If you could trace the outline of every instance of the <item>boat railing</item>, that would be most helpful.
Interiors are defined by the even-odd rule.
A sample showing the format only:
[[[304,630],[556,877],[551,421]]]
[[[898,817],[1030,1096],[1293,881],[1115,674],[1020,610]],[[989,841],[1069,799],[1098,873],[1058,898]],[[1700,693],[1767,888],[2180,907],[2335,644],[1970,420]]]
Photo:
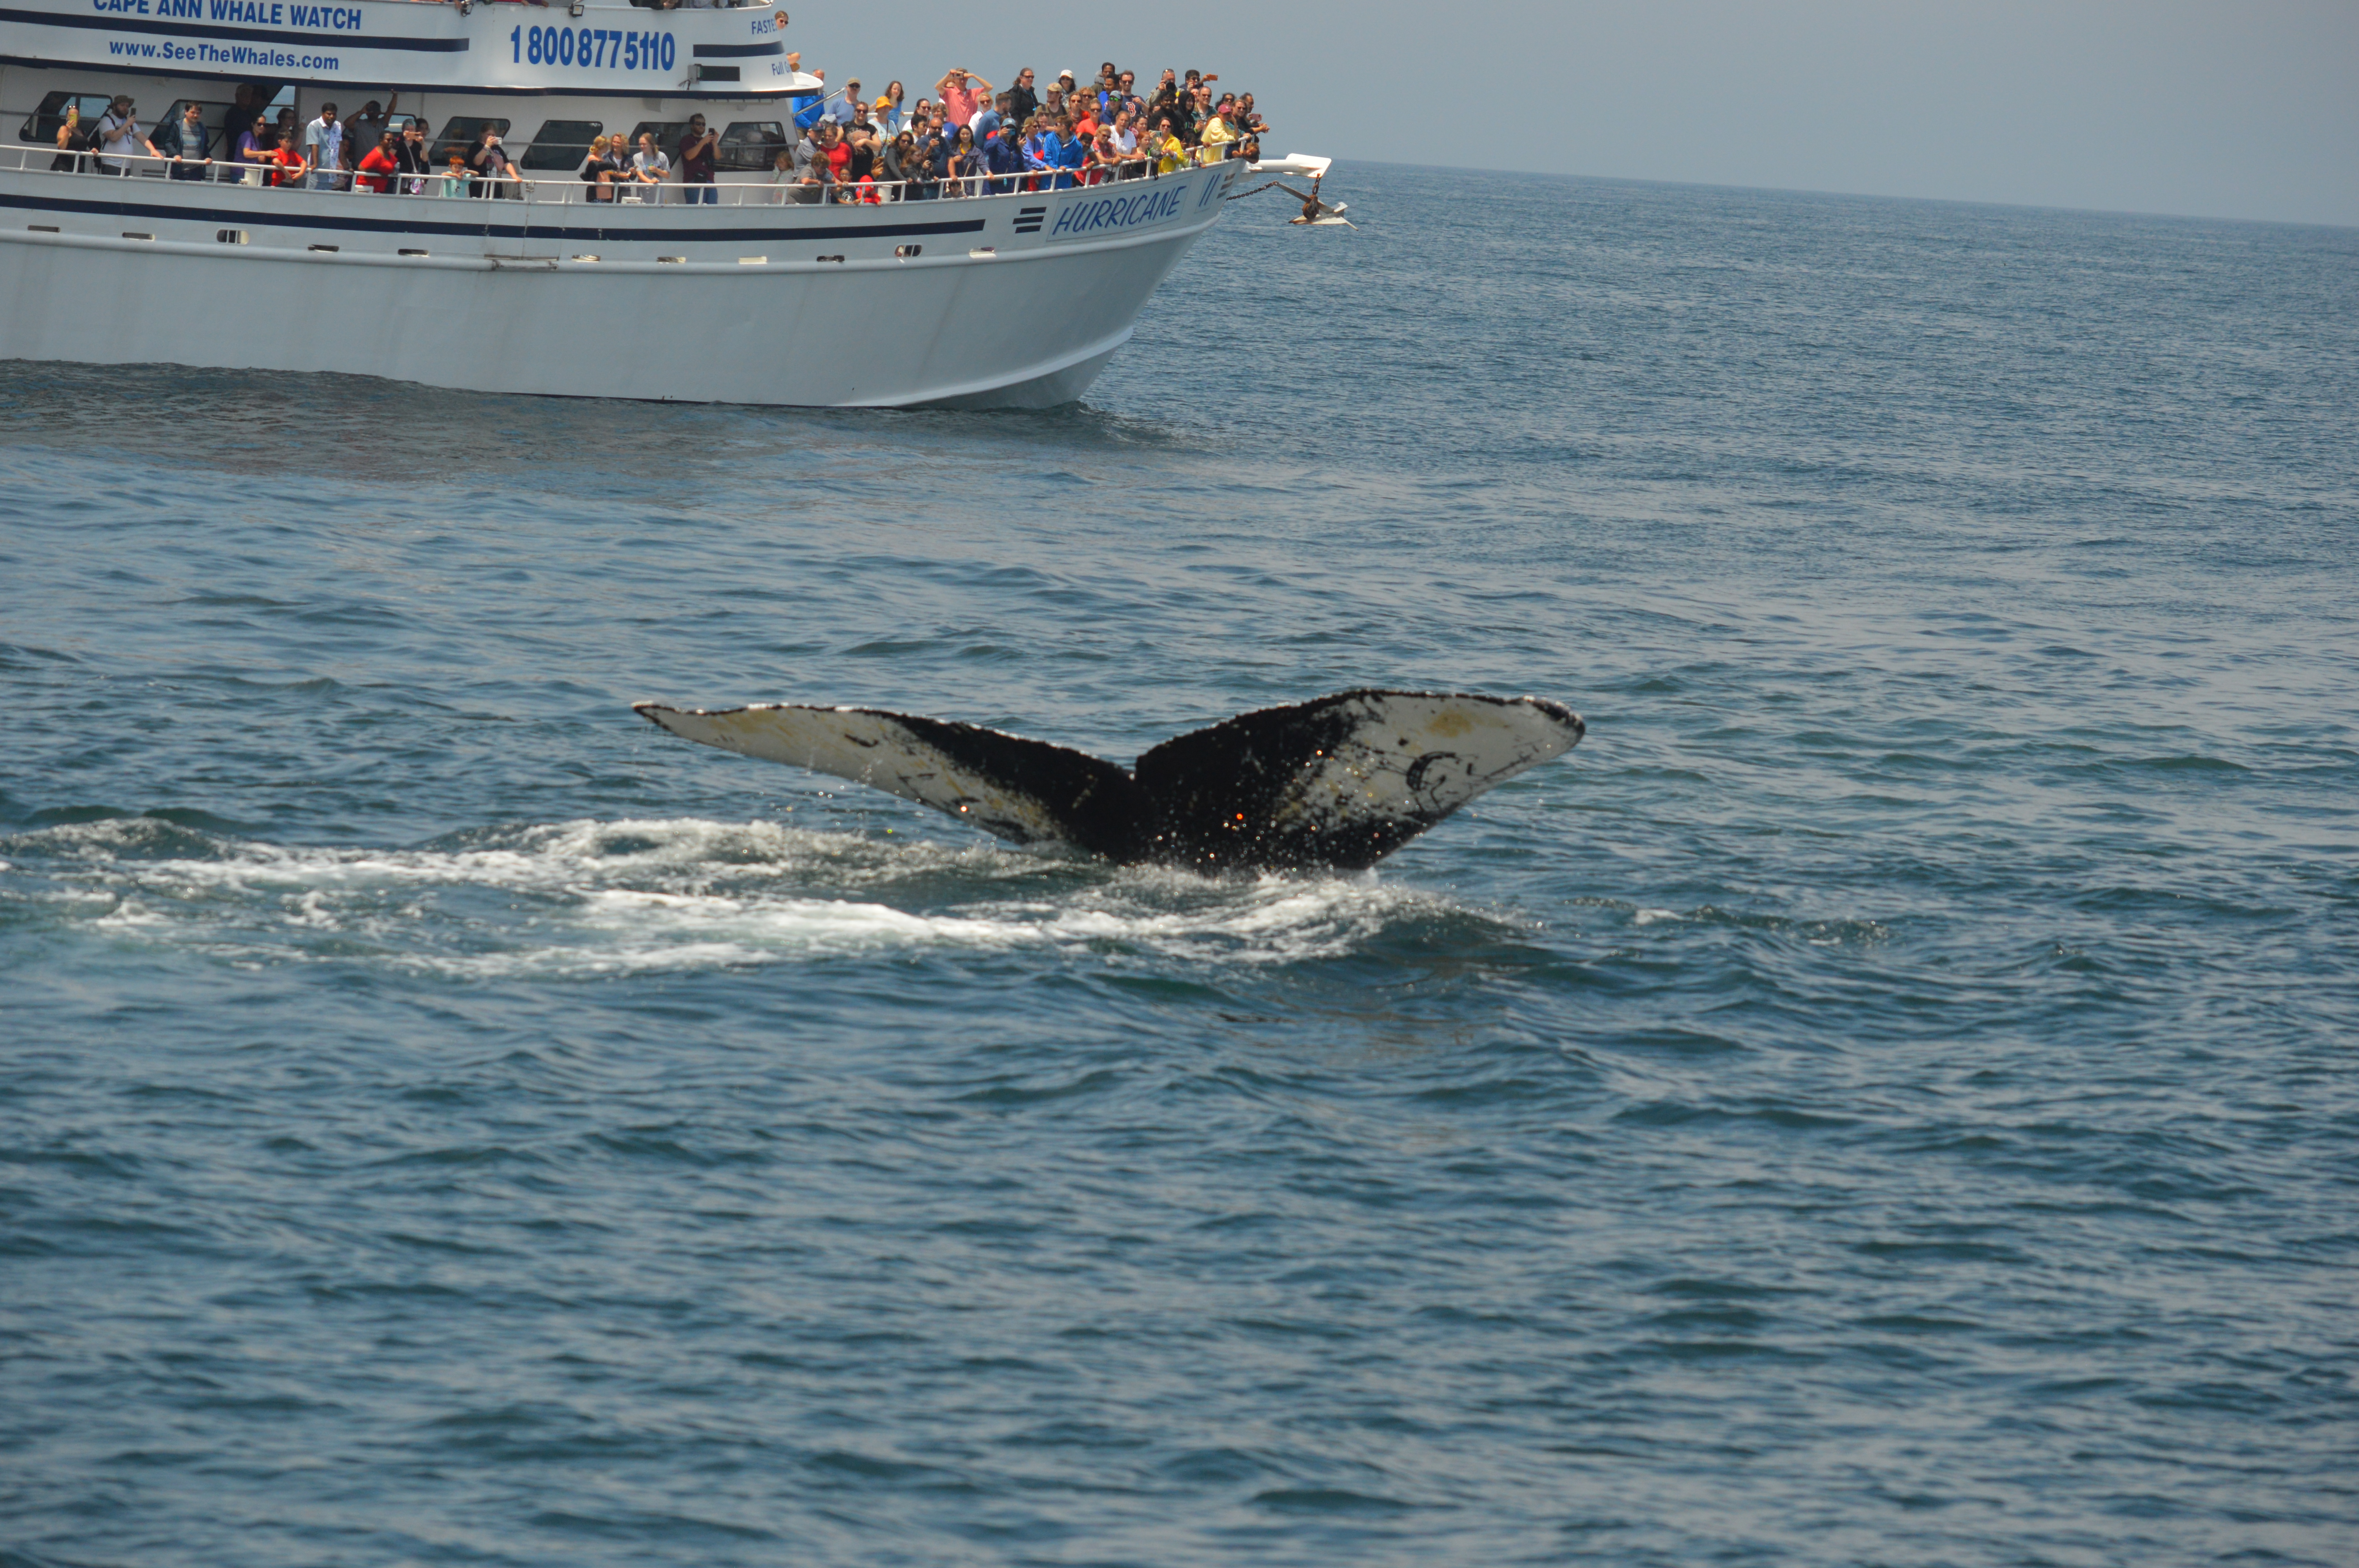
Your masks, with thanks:
[[[281,189],[330,199],[397,195],[506,200],[535,206],[724,206],[866,205],[1047,192],[1159,178],[1200,165],[1165,171],[1146,158],[1080,170],[974,175],[915,180],[819,183],[759,178],[690,184],[674,177],[652,182],[624,176],[606,182],[584,181],[578,173],[543,178],[473,173],[345,170],[302,171],[278,164],[62,151],[41,146],[0,146],[0,168],[96,179],[162,179]]]

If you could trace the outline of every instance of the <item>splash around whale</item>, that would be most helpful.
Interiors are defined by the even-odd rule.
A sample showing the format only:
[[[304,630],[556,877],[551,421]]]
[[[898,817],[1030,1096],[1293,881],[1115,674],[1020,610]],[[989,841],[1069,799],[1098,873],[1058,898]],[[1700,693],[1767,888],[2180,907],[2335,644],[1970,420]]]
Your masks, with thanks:
[[[1574,747],[1586,730],[1579,714],[1541,697],[1360,689],[1240,715],[1154,746],[1130,770],[1077,751],[966,723],[860,708],[772,704],[709,711],[639,702],[634,709],[664,730],[697,742],[849,779],[932,807],[1019,845],[1060,846],[1119,863],[1160,863],[1205,870],[1361,869],[1372,865],[1496,785]]]

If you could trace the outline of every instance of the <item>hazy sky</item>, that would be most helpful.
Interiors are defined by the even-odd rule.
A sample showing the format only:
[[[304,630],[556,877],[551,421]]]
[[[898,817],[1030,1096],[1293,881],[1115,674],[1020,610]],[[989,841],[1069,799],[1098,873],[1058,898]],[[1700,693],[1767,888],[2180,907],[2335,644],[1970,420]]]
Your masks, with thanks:
[[[998,6],[916,6],[798,13],[789,38],[837,81],[849,68],[873,90],[878,70],[933,81],[955,59],[1005,86],[1016,64],[1088,73],[1106,57],[1150,74],[1164,65],[1219,71],[1223,85],[1250,88],[1278,131],[1269,150],[1586,175],[2359,225],[2359,0],[2242,0],[2222,3],[1986,0],[1983,4],[1726,3],[1723,0],[1311,0],[1074,8],[1022,2]]]

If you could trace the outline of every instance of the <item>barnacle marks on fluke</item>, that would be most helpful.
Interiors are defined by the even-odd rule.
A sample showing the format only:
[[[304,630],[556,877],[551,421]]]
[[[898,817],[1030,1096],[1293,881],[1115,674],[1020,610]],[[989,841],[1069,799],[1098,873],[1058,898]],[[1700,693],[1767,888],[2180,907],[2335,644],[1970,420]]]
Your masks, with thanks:
[[[1359,869],[1371,865],[1493,787],[1575,746],[1586,727],[1571,709],[1544,698],[1362,689],[1240,715],[1153,747],[1129,770],[1076,751],[969,724],[868,708],[778,704],[706,711],[641,702],[635,710],[660,727],[688,740],[861,783],[938,809],[1018,844],[1060,844],[1119,863],[1154,862],[1211,870]]]

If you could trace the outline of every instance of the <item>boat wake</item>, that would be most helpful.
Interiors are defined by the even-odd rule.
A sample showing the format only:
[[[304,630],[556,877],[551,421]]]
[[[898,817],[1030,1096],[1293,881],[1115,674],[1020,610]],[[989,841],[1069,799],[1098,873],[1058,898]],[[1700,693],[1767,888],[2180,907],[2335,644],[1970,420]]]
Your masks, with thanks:
[[[406,849],[282,846],[154,817],[111,817],[0,838],[0,924],[20,939],[43,931],[199,955],[241,968],[333,962],[460,978],[575,978],[766,966],[897,951],[1059,953],[1223,965],[1280,965],[1354,954],[1407,926],[1494,918],[1364,876],[1208,878],[1184,871],[1052,860],[1008,849],[697,819],[582,821],[468,830]]]

